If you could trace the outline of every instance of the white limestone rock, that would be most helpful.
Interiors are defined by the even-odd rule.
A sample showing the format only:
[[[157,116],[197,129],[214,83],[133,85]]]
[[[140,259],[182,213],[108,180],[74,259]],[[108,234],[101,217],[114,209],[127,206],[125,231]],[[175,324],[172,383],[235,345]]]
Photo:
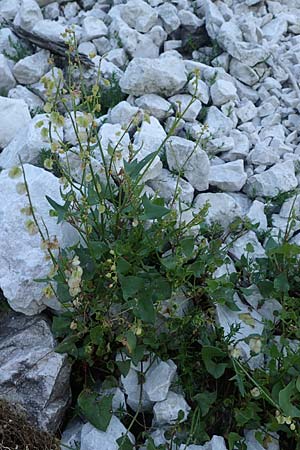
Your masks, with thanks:
[[[253,369],[262,366],[263,362],[263,353],[252,357],[249,361],[251,351],[250,347],[246,340],[252,335],[259,337],[262,335],[264,327],[261,315],[259,313],[242,302],[237,294],[235,294],[233,299],[235,304],[239,309],[238,311],[233,311],[224,305],[216,304],[216,319],[218,323],[224,330],[224,335],[227,336],[230,332],[232,325],[236,324],[240,326],[239,330],[234,336],[235,347],[240,351],[242,359],[248,363],[249,367]]]
[[[7,92],[11,89],[16,86],[16,81],[14,77],[7,59],[3,54],[0,54],[0,74],[1,72],[0,81],[0,91],[2,95],[6,95]]]
[[[264,249],[258,240],[258,239],[254,231],[249,231],[234,241],[230,247],[229,254],[235,258],[239,260],[242,255],[246,255],[248,253],[247,248],[248,243],[253,247],[253,251],[249,252],[249,258],[251,259],[258,258],[262,258],[266,256]]]
[[[93,450],[98,449],[115,450],[119,450],[119,445],[117,442],[117,440],[126,434],[132,443],[134,445],[135,441],[133,434],[129,432],[128,433],[125,427],[117,417],[113,415],[106,431],[101,431],[93,426],[89,423],[87,423],[82,427],[81,434],[81,443],[80,450]]]
[[[257,109],[254,104],[250,100],[246,99],[241,102],[238,107],[235,111],[237,115],[237,116],[241,121],[242,122],[247,122],[253,120],[257,115]]]
[[[210,92],[209,88],[205,82],[195,77],[194,77],[189,81],[188,86],[188,92],[192,95],[197,97],[202,103],[206,104],[209,102],[210,96]]]
[[[24,86],[18,85],[16,87],[11,89],[8,93],[8,98],[24,100],[30,110],[30,111],[34,112],[38,109],[44,108],[43,107],[44,103],[42,99],[33,93],[28,89]]]
[[[65,450],[69,448],[74,449],[76,449],[76,446],[80,446],[81,438],[81,434],[82,428],[84,424],[80,419],[76,418],[75,418],[68,423],[62,434],[60,444],[61,442],[61,450]]]
[[[158,6],[157,11],[159,16],[163,23],[164,28],[168,34],[169,34],[175,31],[179,28],[180,24],[180,19],[179,19],[176,7],[173,4],[169,3],[163,3],[162,5]]]
[[[206,29],[211,39],[216,39],[219,32],[220,28],[224,22],[224,19],[217,5],[210,0],[205,0],[204,4],[205,12],[205,19]]]
[[[0,29],[0,53],[2,54],[6,53],[5,54],[9,56],[16,56],[16,51],[12,46],[12,45],[16,45],[21,42],[20,41],[18,37],[9,29],[11,28],[9,28],[4,27]],[[0,18],[1,16],[1,4],[0,6]]]
[[[252,450],[280,450],[279,441],[279,435],[276,433],[269,433],[265,435],[267,443],[267,447],[263,446],[259,443],[255,437],[256,431],[254,430],[245,430],[245,434],[247,449]]]
[[[161,426],[162,425],[175,423],[178,417],[178,413],[183,410],[184,416],[181,422],[186,420],[190,410],[191,409],[187,403],[182,395],[169,391],[167,397],[164,401],[158,402],[153,407],[154,418],[153,420],[154,424]]]
[[[299,195],[297,196],[293,196],[287,199],[283,204],[280,210],[280,217],[284,218],[288,218],[291,214],[293,211],[296,216],[296,217],[300,219],[300,199]]]
[[[280,193],[287,192],[297,187],[298,183],[295,173],[294,165],[292,161],[287,161],[285,162],[276,164],[269,169],[259,174],[251,176],[247,181],[244,191],[250,196],[273,197],[277,196]]]
[[[27,31],[31,32],[37,22],[42,21],[43,17],[41,10],[38,4],[35,0],[22,0],[20,8],[14,19],[14,25],[19,26]]]
[[[194,122],[199,114],[202,108],[202,104],[198,99],[194,99],[191,95],[185,94],[178,94],[173,96],[168,99],[182,119],[189,122]]]
[[[172,56],[165,56],[167,57],[154,59],[144,58],[134,58],[129,64],[123,76],[120,81],[120,86],[123,92],[137,96],[154,93],[155,94],[166,96],[170,96],[176,93],[183,87],[187,80],[184,63],[179,58]]]
[[[162,168],[162,163],[159,156],[162,152],[162,146],[167,136],[164,129],[155,117],[150,116],[150,120],[143,120],[140,130],[135,133],[134,138],[133,147],[137,152],[136,157],[138,162],[152,153],[156,155],[150,165],[148,164],[141,170],[142,180],[144,182],[155,178],[160,175]]]
[[[13,139],[22,129],[22,128],[27,126],[31,120],[31,118],[28,107],[24,101],[25,100],[17,100],[9,98],[4,97],[0,97],[0,121],[1,125],[0,130],[0,148],[3,148],[9,144]]]
[[[259,81],[259,77],[255,70],[251,67],[245,63],[243,63],[234,58],[233,57],[230,63],[230,74],[235,78],[248,86],[252,86],[258,82]]]
[[[215,106],[211,106],[208,111],[206,118],[205,123],[208,127],[208,131],[210,132],[213,137],[217,137],[229,134],[233,127],[233,124],[230,118],[229,118],[224,114]]]
[[[191,204],[193,200],[194,193],[194,189],[190,183],[181,178],[175,175],[170,173],[167,169],[162,169],[160,175],[156,178],[148,182],[151,188],[161,197],[168,203],[174,199],[174,197],[181,199],[181,201],[187,204]]]
[[[27,125],[22,128],[4,149],[0,155],[0,167],[5,168],[10,168],[19,164],[21,159],[23,163],[37,164],[40,153],[42,149],[50,149],[50,141],[49,137],[43,137],[41,133],[41,126],[40,128],[36,126],[39,122],[43,121],[43,127],[47,128],[49,125],[49,120],[45,114],[41,114],[34,116]],[[58,141],[58,136],[63,139],[63,128],[57,128],[57,134],[53,129],[53,140]]]
[[[44,316],[27,317],[22,314],[8,313],[2,313],[0,320],[0,396],[13,403],[17,403],[24,407],[31,423],[54,434],[61,423],[70,399],[69,379],[71,367],[65,354],[60,354],[55,352],[56,343],[52,335],[50,326]]]
[[[267,46],[263,46],[252,42],[243,42],[242,33],[235,19],[232,19],[227,22],[223,23],[218,34],[217,39],[219,45],[225,50],[233,57],[242,62],[247,64],[251,67],[255,66],[260,62],[265,61],[268,55],[269,51]]]
[[[193,204],[194,208],[202,209],[208,201],[210,206],[207,214],[204,220],[209,224],[218,223],[225,229],[237,218],[242,216],[242,211],[240,207],[236,201],[226,193],[203,193],[197,195]]]
[[[161,361],[157,364],[152,365],[146,375],[146,380],[143,387],[150,401],[155,402],[159,402],[164,401],[167,397],[169,390],[171,384],[175,376],[177,370],[176,366],[172,360],[165,361]]]
[[[244,169],[244,164],[243,160],[238,160],[230,162],[220,165],[212,166],[210,171],[209,178],[209,183],[211,186],[215,186],[224,191],[235,192],[241,190],[245,183],[247,179],[247,175]]]
[[[24,178],[10,178],[10,170],[3,170],[0,175],[0,227],[2,235],[2,244],[0,248],[0,286],[11,308],[16,311],[28,315],[38,314],[48,306],[59,310],[60,306],[55,297],[47,298],[43,291],[46,283],[38,283],[34,280],[41,278],[46,278],[52,266],[51,262],[45,259],[45,254],[41,248],[41,238],[38,232],[33,228],[28,229],[28,224],[29,217],[21,213],[22,208],[28,207],[28,199],[22,184]],[[47,227],[50,237],[56,236],[60,246],[65,247],[78,241],[78,236],[68,224],[57,224],[57,218],[49,216],[50,206],[46,198],[46,194],[58,203],[63,203],[60,192],[61,186],[58,179],[53,174],[35,166],[25,164],[24,169],[32,202],[39,225],[44,231],[44,222]]]
[[[265,204],[257,200],[254,200],[247,214],[247,218],[254,224],[258,224],[259,225],[257,229],[260,231],[266,231],[268,227],[266,214],[264,213]]]
[[[67,27],[56,21],[54,21],[47,19],[43,19],[45,20],[40,20],[37,22],[35,21],[34,25],[31,31],[38,36],[42,38],[51,41],[60,42],[64,41],[62,35]]]
[[[129,125],[136,116],[137,119],[137,115],[139,111],[140,110],[136,107],[132,106],[129,102],[125,101],[122,101],[115,106],[111,109],[110,110],[108,114],[108,121],[113,124],[120,124],[123,126],[128,127]]]
[[[121,16],[124,21],[132,28],[140,32],[145,33],[149,32],[152,27],[156,25],[158,17],[158,12],[147,3],[141,0],[129,0],[124,6],[121,11]]]
[[[229,101],[235,101],[237,98],[237,91],[233,83],[230,82],[225,80],[219,79],[212,85],[210,91],[212,99],[213,104],[217,106],[221,106]]]
[[[155,117],[159,120],[165,119],[165,118],[173,114],[173,110],[171,104],[161,96],[154,94],[145,94],[135,100],[135,104],[140,108],[147,112],[149,114]]]
[[[258,142],[254,148],[249,154],[247,159],[248,163],[259,166],[261,165],[270,166],[279,162],[279,157],[278,153],[269,146],[268,146],[261,142]]]
[[[87,16],[83,21],[82,26],[83,33],[82,34],[82,42],[91,41],[98,38],[103,36],[107,36],[108,32],[108,28],[107,27],[103,21],[95,17],[91,16]]]
[[[30,56],[28,56],[18,61],[15,65],[13,69],[13,73],[17,81],[21,84],[32,84],[38,82],[42,76],[46,74],[50,67],[48,61],[51,53],[45,50],[42,50]]]
[[[184,28],[192,33],[196,32],[204,23],[205,22],[198,17],[192,12],[184,9],[181,9],[178,13],[179,21],[180,19],[181,24]]]
[[[14,19],[20,7],[21,0],[2,0],[0,3],[0,16],[9,21]]]
[[[248,156],[249,152],[250,145],[249,140],[246,134],[241,132],[240,131],[235,129],[231,131],[230,136],[233,140],[234,142],[233,147],[231,150],[221,156],[226,161],[233,161],[239,159],[244,159]]]
[[[203,191],[207,189],[210,169],[210,163],[207,154],[197,145],[192,141],[176,136],[171,136],[166,144],[166,154],[169,170],[174,171],[182,175],[190,182],[193,187],[199,191]]]
[[[100,128],[98,134],[101,145],[102,154],[100,151],[100,149],[96,148],[93,155],[101,164],[110,164],[112,159],[112,170],[118,173],[123,167],[123,160],[128,160],[129,156],[129,151],[128,147],[130,143],[130,138],[128,133],[123,130],[121,124],[114,124],[104,123]],[[103,161],[102,152],[104,157],[105,161]]]

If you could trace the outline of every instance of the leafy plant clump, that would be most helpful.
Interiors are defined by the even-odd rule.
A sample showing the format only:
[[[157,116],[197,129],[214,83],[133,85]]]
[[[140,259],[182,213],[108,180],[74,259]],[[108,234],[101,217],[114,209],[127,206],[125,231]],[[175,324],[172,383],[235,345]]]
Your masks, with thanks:
[[[78,239],[71,247],[62,249],[55,236],[49,236],[35,214],[24,170],[23,174],[32,218],[31,232],[40,232],[43,248],[54,265],[48,277],[40,281],[46,284],[43,292],[50,297],[55,295],[62,305],[62,312],[53,317],[53,331],[59,342],[57,352],[67,352],[73,360],[76,383],[74,394],[74,412],[83,416],[99,429],[106,430],[112,415],[112,399],[109,388],[120,385],[120,375],[126,376],[132,364],[140,367],[140,401],[136,412],[120,410],[118,414],[129,432],[134,432],[138,446],[148,438],[147,449],[157,449],[150,437],[151,417],[142,411],[141,402],[146,371],[144,362],[171,359],[177,364],[178,376],[174,387],[182,390],[191,409],[186,422],[181,412],[165,434],[171,443],[157,448],[167,450],[178,445],[202,444],[216,433],[225,436],[230,450],[245,449],[244,429],[254,430],[258,441],[265,447],[276,431],[282,449],[300,449],[299,420],[300,380],[299,341],[299,247],[289,241],[296,220],[291,214],[288,231],[277,238],[265,236],[266,257],[253,259],[253,248],[249,243],[246,255],[236,262],[236,272],[216,278],[215,271],[227,261],[227,253],[233,241],[256,227],[239,219],[225,232],[219,227],[208,227],[205,220],[209,204],[197,213],[182,203],[178,182],[173,197],[167,204],[159,196],[147,193],[145,181],[158,155],[163,154],[166,141],[172,134],[185,111],[180,112],[166,138],[154,152],[143,157],[131,142],[124,147],[123,139],[137,129],[140,119],[136,116],[118,134],[115,144],[104,146],[99,135],[98,117],[102,107],[99,91],[105,83],[100,76],[90,90],[70,79],[68,84],[61,78],[56,82],[45,78],[48,98],[45,108],[50,120],[49,125],[37,124],[44,136],[49,136],[51,151],[43,161],[48,170],[55,168],[61,179],[63,204],[59,204],[49,197],[50,215],[57,217],[57,223],[69,223],[78,234]],[[227,334],[215,319],[216,306],[237,313],[236,295],[246,302],[254,287],[260,291],[259,308],[275,299],[281,307],[273,320],[265,320],[263,335],[253,334],[242,340],[238,339],[239,326],[234,323]],[[74,147],[60,139],[59,129],[66,120],[70,120],[78,143]],[[133,449],[126,434],[119,441],[120,449]],[[254,319],[250,313],[239,315],[247,325],[254,328]],[[246,359],[241,352],[242,343],[249,345],[251,355]],[[102,385],[105,395],[99,396],[95,385],[101,379]],[[71,68],[78,70],[78,63],[69,61]],[[261,364],[251,364],[260,355]]]

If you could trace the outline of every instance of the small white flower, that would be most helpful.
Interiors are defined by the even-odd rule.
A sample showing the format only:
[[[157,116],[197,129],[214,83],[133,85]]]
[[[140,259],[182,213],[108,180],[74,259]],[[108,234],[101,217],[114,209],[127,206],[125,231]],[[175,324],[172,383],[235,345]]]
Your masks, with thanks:
[[[260,353],[262,348],[262,341],[258,338],[251,338],[249,341],[249,346],[251,351],[256,354]]]

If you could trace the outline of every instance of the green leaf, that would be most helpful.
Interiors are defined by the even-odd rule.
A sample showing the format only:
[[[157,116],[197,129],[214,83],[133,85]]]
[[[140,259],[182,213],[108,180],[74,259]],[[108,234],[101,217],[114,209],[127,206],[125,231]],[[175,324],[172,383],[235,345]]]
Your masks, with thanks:
[[[98,400],[100,394],[86,390],[85,390],[80,393],[77,400],[79,408],[85,417],[93,426],[102,431],[106,431],[111,419],[112,415],[112,401],[113,395],[104,396]]]
[[[124,159],[124,170],[127,175],[129,175],[132,180],[134,180],[141,176],[141,172],[143,168],[155,158],[156,154],[156,152],[152,152],[152,153],[148,155],[144,158],[138,162],[137,159],[132,160],[134,161],[128,162]]]
[[[287,274],[286,273],[282,273],[274,279],[274,288],[279,291],[281,292],[288,293],[290,286],[287,278]]]
[[[300,409],[296,408],[292,403],[292,401],[296,395],[297,397],[297,402],[299,405],[299,396],[298,391],[296,387],[296,381],[292,380],[286,387],[279,392],[279,404],[283,411],[286,416],[291,416],[292,418],[296,418],[300,417]]]
[[[180,243],[180,245],[184,253],[187,258],[191,258],[193,255],[194,251],[195,239],[193,238],[184,238]]]
[[[70,201],[66,201],[64,205],[61,205],[56,202],[48,196],[46,196],[46,198],[49,203],[56,212],[58,218],[57,223],[63,222],[65,219],[68,213],[70,204],[71,203]]]
[[[217,397],[217,393],[215,392],[204,391],[204,392],[197,394],[193,399],[198,403],[201,413],[202,417],[206,415],[209,411],[214,402],[216,401]]]
[[[120,274],[119,278],[121,285],[124,300],[128,300],[129,298],[133,298],[137,293],[144,285],[144,280],[139,277],[135,276],[121,276]]]
[[[144,295],[140,297],[139,296],[137,306],[135,309],[135,313],[137,317],[144,321],[148,323],[154,323],[155,321],[155,310],[152,299],[149,295]]]
[[[125,337],[127,342],[127,346],[129,353],[133,353],[136,347],[137,341],[135,334],[131,331],[127,331],[125,334]]]
[[[106,342],[105,341],[104,338],[104,334],[102,325],[97,325],[97,326],[90,329],[90,334],[91,342],[96,345],[101,345]]]
[[[131,363],[129,359],[128,360],[120,361],[116,361],[116,364],[122,375],[125,377],[128,373],[130,369],[130,365]]]
[[[141,220],[148,220],[159,219],[163,217],[171,211],[167,208],[158,204],[159,199],[151,200],[145,195],[144,195],[142,199],[142,201],[144,208],[144,212],[140,217]]]
[[[243,438],[238,434],[234,432],[230,432],[228,436],[228,440],[229,450],[233,450],[235,446],[236,443],[240,443],[240,442],[245,439]]]
[[[117,261],[117,270],[118,274],[126,275],[131,269],[131,264],[126,261],[127,260],[122,257],[119,257]]]
[[[220,359],[222,360],[228,355],[217,347],[209,346],[203,346],[201,353],[201,354],[206,370],[216,379],[220,378],[224,373],[226,368],[228,367],[228,363],[215,362],[214,359],[218,360]]]
[[[72,315],[68,316],[64,315],[59,315],[61,316],[54,316],[53,318],[52,327],[52,331],[55,337],[59,337],[65,335],[67,331],[68,333],[70,330],[70,325],[73,319],[72,320]]]
[[[55,351],[58,353],[66,353],[71,356],[75,358],[79,357],[78,356],[78,350],[76,345],[74,344],[79,340],[78,336],[67,336],[61,343],[56,346]]]
[[[125,436],[127,435],[119,437],[116,441],[119,446],[118,449],[121,450],[132,450],[134,449],[133,445],[128,437],[129,436]]]

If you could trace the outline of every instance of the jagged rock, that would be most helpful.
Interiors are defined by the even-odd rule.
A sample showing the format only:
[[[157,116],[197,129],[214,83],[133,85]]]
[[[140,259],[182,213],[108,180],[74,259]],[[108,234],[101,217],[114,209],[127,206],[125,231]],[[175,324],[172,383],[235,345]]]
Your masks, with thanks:
[[[215,82],[211,87],[210,91],[212,99],[213,104],[217,106],[223,105],[229,101],[233,100],[233,101],[237,99],[237,92],[235,87],[234,84],[228,81],[220,79]]]
[[[31,111],[36,112],[37,110],[42,108],[44,104],[43,100],[39,97],[31,92],[30,90],[23,86],[19,85],[14,88],[10,89],[8,93],[8,97],[11,98],[15,99],[24,100],[28,107]]]
[[[182,10],[178,11],[178,16],[182,26],[192,33],[195,32],[203,25],[204,21],[199,18],[193,13],[192,12],[187,10],[181,9]]]
[[[34,54],[26,57],[18,61],[15,65],[13,69],[13,73],[17,81],[22,84],[32,84],[38,82],[43,75],[49,70],[49,65],[48,60],[50,56],[49,52],[45,50],[41,50],[41,51]]]
[[[194,122],[201,111],[202,105],[200,101],[187,94],[178,94],[173,96],[168,99],[175,109],[177,113],[181,116],[183,120],[190,122]]]
[[[150,401],[155,402],[159,402],[164,401],[167,397],[171,383],[176,373],[176,366],[172,360],[165,361],[167,362],[161,361],[156,365],[152,365],[146,375],[146,380],[143,387]]]
[[[231,192],[240,191],[244,185],[247,179],[247,175],[244,169],[244,164],[243,160],[238,160],[226,163],[220,166],[218,165],[211,167],[209,177],[209,183],[211,186],[215,186],[222,190]]]
[[[0,248],[0,286],[11,308],[26,315],[35,315],[50,306],[59,310],[60,306],[54,297],[48,298],[43,291],[46,283],[39,283],[33,280],[47,277],[52,265],[50,261],[45,259],[45,254],[41,248],[41,238],[32,223],[32,219],[21,212],[22,208],[28,208],[28,199],[24,191],[23,180],[22,176],[17,178],[12,178],[9,170],[3,170],[0,175],[0,227],[2,234],[2,244]],[[56,237],[61,247],[71,245],[79,239],[69,224],[57,224],[57,218],[49,216],[50,206],[45,196],[47,195],[58,203],[63,203],[60,192],[61,186],[58,179],[52,173],[25,163],[24,168],[33,207],[35,208],[35,214],[42,231],[46,224],[50,238]]]
[[[209,132],[210,132],[213,137],[218,137],[229,134],[233,127],[233,124],[231,120],[226,116],[215,106],[211,106],[209,109],[207,114],[205,123],[208,127]]]
[[[180,59],[173,56],[166,56],[168,57],[155,59],[143,58],[134,58],[129,64],[123,76],[120,81],[120,86],[123,92],[137,96],[145,94],[155,93],[161,95],[171,96],[177,92],[183,87],[187,80],[184,63]]]
[[[219,223],[222,227],[226,229],[235,219],[242,216],[242,211],[240,207],[237,202],[226,193],[203,193],[197,195],[193,204],[194,208],[200,209],[204,207],[207,202],[208,202],[210,206],[207,214],[205,220],[208,224]]]
[[[123,20],[132,28],[140,32],[145,33],[149,32],[152,27],[156,24],[158,16],[158,12],[154,9],[147,3],[141,0],[129,0],[126,4],[122,9],[121,14]]]
[[[260,231],[266,231],[268,227],[267,220],[267,218],[264,211],[265,205],[265,204],[257,200],[254,200],[247,214],[248,219],[254,224],[258,224],[259,225],[257,229]]]
[[[59,354],[54,351],[56,344],[51,332],[50,326],[44,317],[40,316],[29,318],[23,315],[11,313],[2,314],[0,320],[0,396],[11,402],[16,402],[23,406],[31,419],[40,428],[53,432],[57,430],[61,423],[70,399],[69,377],[71,367],[67,360],[67,355]]]
[[[150,186],[154,191],[159,193],[159,196],[163,198],[168,203],[172,200],[179,199],[183,202],[187,204],[191,204],[193,200],[194,194],[194,189],[190,183],[179,177],[170,173],[167,169],[162,169],[161,173],[154,179],[148,182]]]
[[[232,76],[248,86],[252,86],[258,82],[259,81],[259,77],[253,68],[244,63],[241,62],[234,58],[233,58],[230,63],[230,73]]]
[[[118,439],[126,434],[132,443],[134,444],[135,442],[134,436],[129,431],[128,433],[125,427],[117,417],[113,415],[106,431],[101,431],[92,426],[89,422],[82,427],[81,434],[81,441],[80,450],[94,450],[98,448],[100,449],[113,450],[119,450],[119,445],[117,442]]]
[[[34,34],[44,39],[51,41],[58,42],[62,42],[63,40],[63,36],[62,36],[65,32],[66,26],[65,26],[58,22],[46,19],[37,21],[35,21],[32,31]]]
[[[81,434],[82,428],[84,424],[80,419],[72,419],[67,425],[62,434],[61,441],[61,450],[65,450],[70,448],[75,450],[80,444],[81,442]]]
[[[265,250],[260,243],[256,235],[253,231],[249,231],[244,234],[233,242],[233,243],[230,247],[229,254],[235,258],[239,260],[242,255],[248,254],[248,245],[253,247],[249,253],[249,258],[251,259],[258,258],[262,258],[266,256]]]
[[[162,21],[165,29],[168,34],[173,32],[177,30],[179,28],[180,24],[180,20],[178,16],[176,7],[173,4],[169,3],[164,3],[157,8],[158,14]]]
[[[153,420],[154,424],[161,426],[162,425],[175,423],[178,417],[178,413],[183,410],[184,416],[181,422],[187,419],[187,417],[191,408],[189,406],[182,395],[169,391],[166,399],[163,401],[155,403],[153,408],[154,418]]]
[[[131,105],[126,101],[122,101],[112,108],[109,112],[108,117],[108,121],[113,124],[120,124],[123,126],[128,127],[129,125],[135,117],[137,117],[139,110],[138,108]]]
[[[13,139],[22,129],[24,127],[30,123],[31,119],[28,107],[24,101],[25,100],[17,100],[9,98],[4,97],[0,97],[0,121],[1,125],[0,130],[0,148],[3,148],[9,144]]]
[[[197,97],[202,103],[207,104],[209,101],[210,96],[210,92],[209,88],[206,84],[206,83],[199,79],[195,77],[189,81],[188,86],[188,90],[190,94]]]
[[[82,27],[83,31],[82,38],[82,42],[89,41],[91,41],[100,37],[105,36],[108,34],[108,29],[104,22],[101,20],[97,18],[90,16],[92,17],[86,17],[83,21]]]
[[[294,165],[292,161],[285,161],[287,162],[279,163],[260,174],[254,175],[249,178],[245,187],[244,190],[247,194],[251,196],[274,197],[280,193],[287,192],[297,187],[298,183],[295,173]]]
[[[259,354],[250,358],[251,349],[249,345],[246,341],[251,335],[261,337],[264,327],[261,315],[257,312],[242,302],[236,293],[234,296],[234,303],[239,309],[239,311],[234,311],[226,306],[224,305],[216,304],[216,319],[219,324],[224,330],[225,337],[230,333],[231,325],[239,325],[239,329],[234,336],[235,347],[240,351],[242,359],[248,362],[249,367],[253,369],[261,366],[263,362],[263,355]]]
[[[171,104],[161,96],[154,94],[145,94],[135,100],[135,104],[140,108],[144,110],[151,115],[155,117],[159,120],[164,119],[172,114],[173,112]]]
[[[40,155],[42,149],[46,150],[51,148],[50,140],[48,136],[42,136],[41,129],[43,127],[47,128],[49,125],[49,118],[47,118],[46,114],[38,114],[16,135],[4,149],[0,155],[0,167],[5,168],[9,168],[18,165],[21,157],[22,163],[36,164],[38,162]],[[54,132],[53,135],[53,140],[58,140],[58,136],[63,140],[63,131],[62,127],[56,127],[58,135]],[[42,127],[37,127],[38,122],[43,122]]]
[[[121,124],[114,124],[104,123],[100,128],[98,134],[101,145],[101,153],[99,149],[95,149],[94,154],[95,159],[99,161],[99,162],[104,165],[103,156],[108,165],[112,159],[112,170],[118,172],[123,166],[123,160],[128,160],[129,156],[129,151],[128,147],[130,142],[130,138],[128,133],[123,130]]]
[[[15,17],[14,21],[14,25],[18,26],[22,28],[27,31],[32,31],[36,23],[42,20],[43,16],[40,8],[37,2],[33,0],[22,0],[21,5]]]
[[[160,173],[162,169],[162,163],[159,156],[162,152],[162,147],[167,135],[165,131],[158,121],[155,117],[150,117],[150,120],[144,120],[139,131],[136,132],[134,136],[134,142],[133,144],[134,148],[137,152],[136,157],[138,161],[142,160],[144,158],[153,153],[153,160],[150,165],[148,164],[141,170],[142,180],[144,182],[156,178]]]
[[[255,146],[254,148],[249,154],[247,159],[250,164],[270,166],[279,162],[279,155],[269,146],[268,146],[261,142],[258,142]]]
[[[208,183],[210,168],[209,160],[207,155],[198,145],[191,141],[180,137],[173,136],[166,142],[166,152],[167,162],[170,170],[182,175],[190,182],[193,187],[199,191],[205,191],[208,187]]]
[[[255,437],[256,430],[247,430],[246,429],[245,434],[247,449],[252,450],[265,450],[265,447],[260,444]],[[279,441],[279,435],[276,433],[268,433],[266,435],[268,443],[267,444],[267,450],[280,450]]]
[[[14,87],[15,87],[16,83],[16,81],[14,77],[10,67],[7,59],[4,55],[0,54],[0,71],[1,75],[0,80],[0,92],[2,95],[6,95],[8,91]]]

